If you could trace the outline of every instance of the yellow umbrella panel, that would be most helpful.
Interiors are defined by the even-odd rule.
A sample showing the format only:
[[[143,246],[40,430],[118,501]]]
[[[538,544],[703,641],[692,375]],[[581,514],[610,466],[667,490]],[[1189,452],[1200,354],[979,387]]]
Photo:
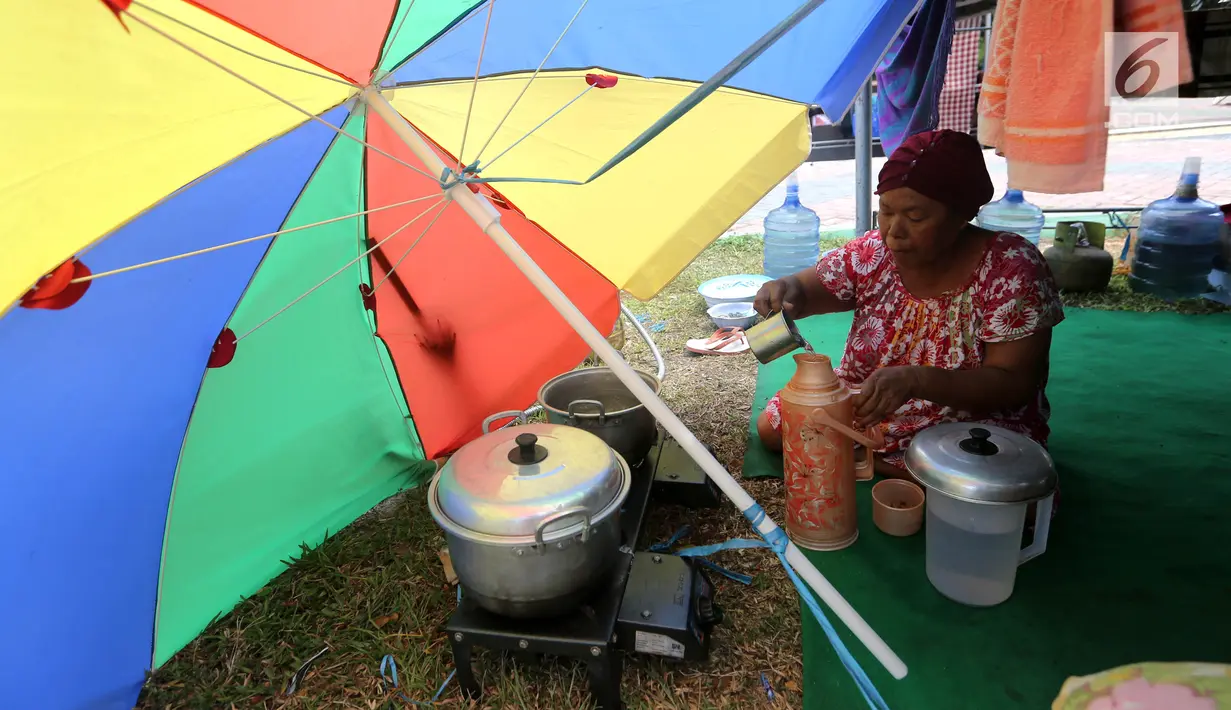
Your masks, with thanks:
[[[319,68],[217,17],[178,0],[145,0],[145,15],[155,17],[164,36],[129,17],[123,27],[103,2],[46,1],[10,4],[0,25],[0,46],[8,60],[0,100],[0,162],[0,232],[4,241],[0,272],[0,314],[57,265],[179,189],[260,144],[306,121],[304,113],[225,73],[169,38],[198,50],[304,110],[317,115],[346,100],[355,90],[344,82],[328,79]]]
[[[546,182],[493,182],[494,186],[549,233],[618,286],[642,300],[652,298],[716,238],[806,158],[811,146],[806,105],[735,89],[721,89],[607,173],[584,186]],[[465,134],[467,162],[478,158],[482,178],[511,177],[582,181],[697,87],[691,82],[641,78],[596,70],[542,72],[531,81],[531,72],[480,79],[414,85],[383,92],[404,117],[452,154],[460,154]],[[618,79],[608,88],[592,87],[585,77],[596,74]],[[474,109],[468,112],[473,90]]]

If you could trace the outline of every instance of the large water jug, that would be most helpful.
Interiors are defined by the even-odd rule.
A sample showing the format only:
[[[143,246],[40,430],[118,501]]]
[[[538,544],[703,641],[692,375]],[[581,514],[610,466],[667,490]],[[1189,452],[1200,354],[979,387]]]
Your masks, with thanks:
[[[1168,300],[1198,297],[1209,288],[1209,276],[1221,251],[1224,216],[1218,206],[1197,196],[1201,158],[1191,157],[1185,160],[1182,176],[1173,195],[1153,202],[1142,211],[1129,283],[1134,291],[1152,294]]]
[[[763,264],[764,274],[775,279],[815,266],[819,258],[819,218],[815,212],[802,205],[799,200],[798,178],[793,172],[787,181],[786,196],[783,205],[770,211],[764,220],[764,241]]]
[[[1009,232],[1018,234],[1037,246],[1045,220],[1044,214],[1040,208],[1025,200],[1022,190],[1009,189],[1000,200],[988,204],[979,210],[977,221],[978,227],[997,232]]]

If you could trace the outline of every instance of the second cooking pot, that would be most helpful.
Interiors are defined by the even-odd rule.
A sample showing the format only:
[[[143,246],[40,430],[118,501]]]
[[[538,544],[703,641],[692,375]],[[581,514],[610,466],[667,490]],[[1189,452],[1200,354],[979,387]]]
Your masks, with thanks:
[[[643,460],[657,439],[657,425],[653,416],[609,367],[597,367],[574,370],[560,375],[547,382],[539,391],[538,399],[546,414],[549,422],[581,428],[593,432],[614,449],[631,465],[635,466]],[[657,378],[641,371],[636,373],[657,396],[662,385]]]
[[[491,612],[512,617],[542,617],[570,612],[612,570],[621,543],[619,513],[631,487],[631,472],[625,460],[595,435],[579,428],[549,424],[520,425],[487,432],[492,420],[522,413],[509,411],[484,421],[484,435],[463,447],[450,458],[430,485],[428,500],[430,514],[445,532],[451,560],[466,595]]]

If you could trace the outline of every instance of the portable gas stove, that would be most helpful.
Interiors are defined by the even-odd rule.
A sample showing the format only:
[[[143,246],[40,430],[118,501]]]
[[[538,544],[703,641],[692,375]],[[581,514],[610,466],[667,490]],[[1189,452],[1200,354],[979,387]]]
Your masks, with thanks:
[[[514,619],[493,614],[468,601],[463,588],[459,606],[446,625],[459,683],[466,696],[477,700],[482,692],[472,670],[472,650],[477,647],[510,652],[519,659],[533,661],[544,655],[572,657],[587,662],[592,693],[599,709],[619,710],[623,652],[638,652],[686,661],[700,661],[708,658],[711,629],[722,620],[722,611],[714,602],[715,588],[705,572],[690,559],[664,553],[634,552],[651,501],[678,504],[691,508],[716,508],[720,501],[720,491],[678,444],[660,432],[659,441],[643,462],[633,468],[631,490],[621,511],[621,557],[607,581],[576,612],[550,619]]]

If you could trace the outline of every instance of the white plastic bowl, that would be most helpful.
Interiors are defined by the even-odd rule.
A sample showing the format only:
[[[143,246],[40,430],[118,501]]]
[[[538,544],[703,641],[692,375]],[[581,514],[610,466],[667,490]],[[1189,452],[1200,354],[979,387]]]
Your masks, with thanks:
[[[755,311],[753,302],[737,302],[733,303],[720,303],[707,309],[707,313],[718,328],[730,327],[749,328],[757,321],[759,316]]]
[[[707,308],[720,304],[752,302],[762,285],[771,280],[768,276],[756,274],[736,274],[708,280],[698,287],[698,292],[705,300]]]

